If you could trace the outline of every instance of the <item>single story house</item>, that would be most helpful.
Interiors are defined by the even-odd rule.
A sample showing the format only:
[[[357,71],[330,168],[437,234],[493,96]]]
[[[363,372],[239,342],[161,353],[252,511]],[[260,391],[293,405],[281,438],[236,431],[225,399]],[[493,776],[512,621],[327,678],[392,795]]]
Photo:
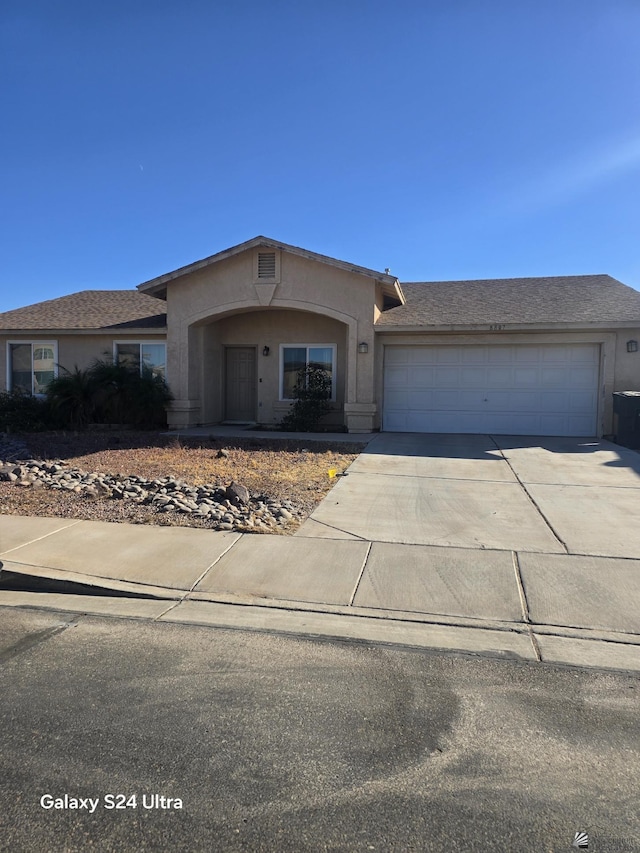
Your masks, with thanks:
[[[59,368],[84,367],[104,354],[165,373],[175,398],[168,415],[170,427],[178,429],[224,422],[277,425],[288,410],[298,369],[309,364],[324,366],[332,380],[332,411],[326,423],[358,433],[378,429],[392,431],[601,436],[612,432],[612,391],[640,389],[640,293],[607,275],[400,283],[389,271],[376,271],[263,237],[258,237],[149,281],[130,291],[84,291],[0,314],[0,380],[6,389],[19,388],[39,394]]]

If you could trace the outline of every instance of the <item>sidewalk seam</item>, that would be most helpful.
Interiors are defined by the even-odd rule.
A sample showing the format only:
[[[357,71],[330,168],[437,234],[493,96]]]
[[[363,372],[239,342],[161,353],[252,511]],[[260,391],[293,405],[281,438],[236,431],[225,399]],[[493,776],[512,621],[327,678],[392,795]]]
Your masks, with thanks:
[[[360,541],[368,541],[363,537],[359,536],[359,535],[330,524],[326,522],[313,518],[313,514],[310,514],[305,521],[310,520],[331,530],[335,530],[339,532],[344,533],[351,536]],[[322,537],[304,536],[300,536],[300,538],[306,538],[317,539]],[[298,533],[294,534],[298,536]]]
[[[205,569],[192,585],[189,590],[185,591],[181,598],[174,600],[172,604],[164,611],[156,617],[155,617],[153,621],[157,621],[162,618],[173,609],[186,600],[189,595],[194,591],[197,586],[221,559],[243,538],[244,534],[240,533],[236,539]]]
[[[532,628],[528,603],[521,572],[518,555],[517,551],[512,551],[512,558],[516,582],[518,589],[523,617],[536,658],[540,662],[542,658],[540,647]]]
[[[44,539],[80,524],[84,520],[78,519],[71,523],[43,535],[30,540],[5,551],[0,552],[0,557],[3,557],[15,551],[33,544]]]
[[[363,560],[362,566],[360,571],[352,594],[349,601],[349,607],[352,607],[356,595],[368,561],[369,556],[372,546],[373,542],[368,542],[367,550]]]

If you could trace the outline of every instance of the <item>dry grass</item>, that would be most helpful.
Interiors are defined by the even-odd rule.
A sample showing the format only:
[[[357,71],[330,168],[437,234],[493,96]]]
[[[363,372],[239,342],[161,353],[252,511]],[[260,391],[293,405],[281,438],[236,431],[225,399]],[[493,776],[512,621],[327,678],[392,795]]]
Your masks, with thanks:
[[[359,445],[269,438],[190,439],[135,432],[88,432],[75,434],[45,433],[22,436],[34,458],[64,460],[72,466],[86,471],[117,475],[135,475],[151,479],[171,475],[193,485],[205,484],[227,485],[233,480],[246,486],[250,492],[291,502],[306,514],[310,513],[336,482],[327,475],[330,468],[343,472],[363,448]],[[202,522],[188,516],[168,515],[159,516],[147,507],[109,500],[89,501],[72,494],[19,487],[2,483],[0,487],[0,504],[4,513],[58,516],[144,523],[184,524],[202,526]],[[217,458],[217,452],[224,447],[229,457]]]

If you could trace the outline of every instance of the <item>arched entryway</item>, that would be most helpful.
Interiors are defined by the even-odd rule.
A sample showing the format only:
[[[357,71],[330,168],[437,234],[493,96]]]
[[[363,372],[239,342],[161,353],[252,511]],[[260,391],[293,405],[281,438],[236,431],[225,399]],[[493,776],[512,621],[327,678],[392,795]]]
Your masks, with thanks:
[[[341,428],[345,423],[344,407],[348,382],[348,326],[337,319],[313,312],[284,308],[267,308],[239,311],[199,322],[198,336],[201,355],[200,398],[202,402],[202,418],[204,423],[256,423],[272,427],[277,426],[288,411],[291,404],[293,383],[298,370],[306,364],[322,364],[332,378],[331,414],[326,418],[326,425]]]

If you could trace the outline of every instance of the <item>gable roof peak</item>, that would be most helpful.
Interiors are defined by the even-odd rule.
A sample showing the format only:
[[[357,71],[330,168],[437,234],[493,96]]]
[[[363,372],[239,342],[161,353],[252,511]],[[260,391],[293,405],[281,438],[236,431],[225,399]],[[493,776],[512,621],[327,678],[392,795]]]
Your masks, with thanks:
[[[169,282],[222,261],[246,251],[260,247],[266,247],[292,254],[371,278],[381,282],[385,285],[398,286],[398,281],[395,276],[382,272],[343,261],[270,238],[263,235],[259,235],[249,240],[150,280],[138,285],[138,290],[151,295],[162,296],[166,291],[166,286]]]

